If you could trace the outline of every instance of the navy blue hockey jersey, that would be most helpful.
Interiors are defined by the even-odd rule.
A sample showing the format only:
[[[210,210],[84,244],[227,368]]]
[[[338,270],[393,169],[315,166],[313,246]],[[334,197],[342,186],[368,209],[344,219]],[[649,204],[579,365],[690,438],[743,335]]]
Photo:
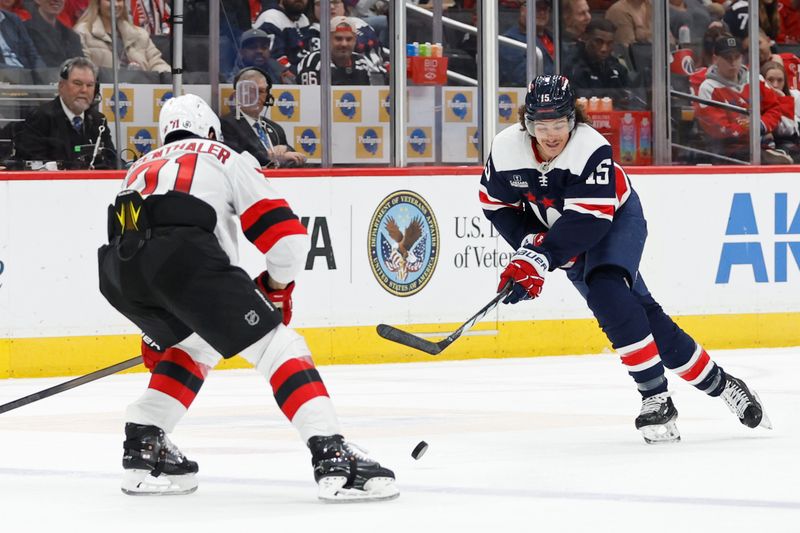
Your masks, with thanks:
[[[259,16],[253,25],[254,28],[259,29],[267,33],[270,39],[270,51],[271,57],[296,72],[296,68],[301,59],[307,54],[310,36],[310,22],[304,13],[296,20],[292,21],[280,7],[279,7],[266,10]]]
[[[613,161],[611,146],[601,134],[587,124],[577,124],[562,152],[551,161],[544,161],[536,150],[534,140],[517,124],[499,133],[495,138],[481,178],[479,198],[485,215],[513,248],[518,248],[525,236],[533,233],[546,232],[546,236],[537,249],[547,256],[552,270],[596,245],[610,228],[616,212],[626,201],[632,190],[628,177],[622,168]]]

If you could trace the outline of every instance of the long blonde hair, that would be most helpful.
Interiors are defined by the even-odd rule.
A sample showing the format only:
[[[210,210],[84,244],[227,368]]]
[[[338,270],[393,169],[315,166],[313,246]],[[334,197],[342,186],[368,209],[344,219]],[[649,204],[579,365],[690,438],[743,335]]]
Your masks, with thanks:
[[[76,22],[75,26],[84,23],[90,28],[94,25],[94,23],[100,16],[100,11],[99,6],[100,0],[90,0],[86,10]],[[122,15],[118,14],[118,18],[130,23],[130,17],[127,9],[123,4]],[[116,0],[109,0],[112,2]]]

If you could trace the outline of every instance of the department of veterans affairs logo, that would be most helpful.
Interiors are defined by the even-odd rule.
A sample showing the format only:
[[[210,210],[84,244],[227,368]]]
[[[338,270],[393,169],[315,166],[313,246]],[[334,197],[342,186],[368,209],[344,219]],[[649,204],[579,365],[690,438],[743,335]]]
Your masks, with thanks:
[[[299,91],[295,89],[285,89],[281,90],[272,90],[275,97],[275,102],[271,112],[275,120],[293,122],[299,121],[300,117],[300,102]]]
[[[391,294],[402,297],[410,296],[420,291],[430,280],[437,264],[439,252],[439,228],[432,210],[425,200],[415,192],[403,190],[392,193],[381,201],[371,218],[368,242],[368,249],[372,271],[381,287]]]

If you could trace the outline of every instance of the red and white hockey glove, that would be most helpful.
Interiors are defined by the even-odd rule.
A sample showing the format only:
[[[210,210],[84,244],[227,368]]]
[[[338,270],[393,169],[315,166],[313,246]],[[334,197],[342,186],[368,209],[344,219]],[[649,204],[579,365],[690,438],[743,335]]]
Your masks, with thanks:
[[[283,324],[288,326],[292,317],[292,293],[295,286],[295,281],[290,282],[284,289],[273,289],[269,287],[268,282],[269,277],[267,271],[264,271],[253,280],[257,286],[267,298],[276,308],[281,309],[283,316]]]
[[[522,300],[530,299],[538,297],[542,290],[545,274],[548,270],[549,263],[546,257],[533,249],[531,244],[523,244],[512,257],[510,262],[501,275],[498,292],[502,290],[509,281],[513,281],[513,286],[511,291],[502,302],[514,304]]]
[[[160,352],[152,348],[142,340],[141,345],[141,351],[143,362],[147,369],[152,372],[155,367],[158,363],[163,357],[165,352]]]
[[[541,233],[532,234],[525,237],[522,242],[523,247],[526,244],[531,244],[537,247],[541,245],[544,239],[547,234],[546,232],[539,232]],[[559,266],[560,269],[567,270],[575,265],[576,261],[578,260],[579,256],[574,256],[569,260],[565,263]]]

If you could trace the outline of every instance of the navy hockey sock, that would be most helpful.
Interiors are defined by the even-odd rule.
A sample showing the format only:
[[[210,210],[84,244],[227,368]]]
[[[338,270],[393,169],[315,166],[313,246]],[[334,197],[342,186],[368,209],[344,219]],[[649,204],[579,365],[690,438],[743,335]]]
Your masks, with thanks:
[[[639,391],[643,397],[650,397],[667,391],[667,382],[657,346],[651,333],[648,318],[643,307],[626,282],[625,275],[621,270],[614,268],[603,268],[594,272],[587,282],[588,289],[587,303],[614,348],[620,354],[622,362],[636,383]]]
[[[639,297],[645,308],[651,329],[665,366],[692,385],[711,396],[719,396],[725,386],[725,373],[709,356],[706,351],[671,319],[651,296]]]

